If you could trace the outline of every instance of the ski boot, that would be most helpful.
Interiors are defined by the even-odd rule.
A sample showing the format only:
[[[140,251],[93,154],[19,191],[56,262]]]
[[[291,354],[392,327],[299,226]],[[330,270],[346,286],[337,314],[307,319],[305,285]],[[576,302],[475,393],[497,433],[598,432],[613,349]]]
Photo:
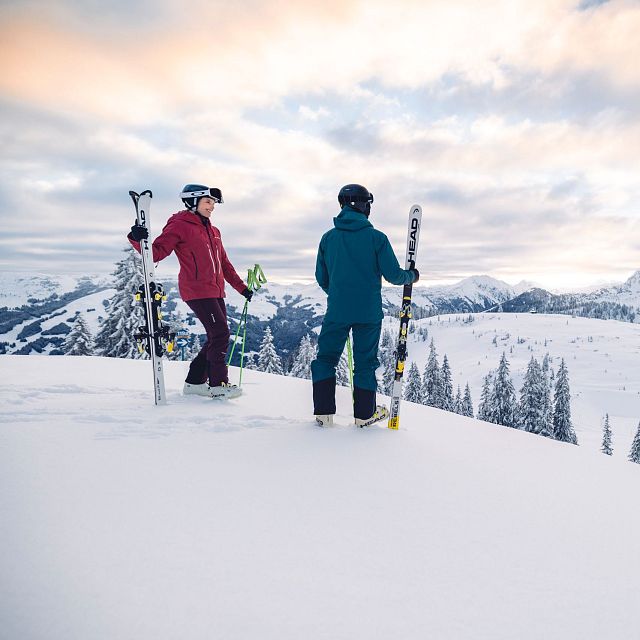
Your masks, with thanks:
[[[183,388],[183,395],[198,395],[207,397],[211,397],[209,385],[206,382],[201,384],[193,384],[185,382]]]
[[[212,387],[207,383],[197,384],[193,384],[185,382],[183,389],[183,395],[196,395],[218,399],[226,399],[235,398],[241,395],[242,392],[240,388],[235,385],[223,383],[218,386]]]
[[[239,397],[242,393],[242,390],[236,385],[222,382],[219,386],[209,386],[209,394],[211,398],[218,399],[230,399]]]
[[[387,419],[389,416],[389,412],[387,408],[383,405],[377,405],[374,414],[370,418],[366,419],[355,418],[355,425],[361,428],[370,426],[377,422]]]
[[[315,415],[315,419],[317,424],[322,427],[333,426],[333,414],[328,414],[326,415]]]

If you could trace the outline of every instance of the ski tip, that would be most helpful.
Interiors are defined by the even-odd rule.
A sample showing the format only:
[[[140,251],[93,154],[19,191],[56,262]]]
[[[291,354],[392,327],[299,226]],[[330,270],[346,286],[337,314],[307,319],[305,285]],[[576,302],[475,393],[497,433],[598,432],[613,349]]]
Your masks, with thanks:
[[[413,206],[412,204],[410,211],[411,211],[411,215],[421,215],[422,213],[422,209],[420,205],[416,204],[414,204]]]

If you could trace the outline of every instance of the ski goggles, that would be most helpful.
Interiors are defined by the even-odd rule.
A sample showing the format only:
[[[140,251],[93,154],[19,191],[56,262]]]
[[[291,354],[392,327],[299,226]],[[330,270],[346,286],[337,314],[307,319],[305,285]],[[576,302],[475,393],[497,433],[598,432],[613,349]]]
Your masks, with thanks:
[[[197,191],[182,192],[180,195],[181,199],[193,198],[208,197],[214,200],[214,202],[221,204],[224,202],[220,188],[209,188]]]

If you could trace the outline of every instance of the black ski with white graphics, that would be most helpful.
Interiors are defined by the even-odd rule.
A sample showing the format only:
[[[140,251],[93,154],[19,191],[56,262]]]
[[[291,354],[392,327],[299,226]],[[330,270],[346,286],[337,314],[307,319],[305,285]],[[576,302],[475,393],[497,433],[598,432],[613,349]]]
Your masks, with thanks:
[[[165,350],[172,351],[174,335],[170,332],[168,327],[162,323],[161,305],[166,298],[162,285],[155,281],[155,272],[152,253],[149,218],[149,212],[152,193],[149,189],[139,194],[133,191],[128,192],[135,204],[137,224],[146,228],[149,234],[147,238],[140,241],[140,251],[142,258],[144,281],[136,293],[136,299],[143,304],[145,323],[134,336],[140,352],[147,352],[152,362],[155,404],[159,405],[166,404],[166,396],[164,380],[162,356]]]
[[[401,309],[399,314],[400,320],[400,326],[398,340],[395,354],[396,358],[394,372],[394,380],[392,390],[388,425],[389,429],[399,429],[399,414],[402,395],[404,369],[407,356],[407,348],[408,328],[411,312],[412,284],[404,285]],[[413,205],[410,209],[409,215],[405,265],[404,269],[414,269],[416,263],[422,216],[422,208],[418,205]]]

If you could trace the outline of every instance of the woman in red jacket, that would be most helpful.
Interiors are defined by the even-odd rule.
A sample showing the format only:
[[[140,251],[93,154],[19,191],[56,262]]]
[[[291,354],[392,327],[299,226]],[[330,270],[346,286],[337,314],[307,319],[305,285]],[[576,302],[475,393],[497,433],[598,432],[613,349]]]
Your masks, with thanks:
[[[184,187],[181,197],[186,209],[171,216],[160,235],[153,243],[153,261],[158,262],[175,250],[180,266],[178,284],[180,295],[202,323],[206,331],[207,341],[190,366],[183,391],[187,395],[192,394],[220,398],[232,398],[241,395],[241,390],[235,385],[229,384],[226,356],[230,334],[227,321],[224,286],[225,280],[248,300],[252,298],[252,293],[236,272],[228,258],[221,239],[220,231],[209,222],[216,203],[224,203],[220,189],[197,184],[189,184]],[[140,240],[149,236],[145,227],[134,224],[128,237],[135,250],[140,251]]]

